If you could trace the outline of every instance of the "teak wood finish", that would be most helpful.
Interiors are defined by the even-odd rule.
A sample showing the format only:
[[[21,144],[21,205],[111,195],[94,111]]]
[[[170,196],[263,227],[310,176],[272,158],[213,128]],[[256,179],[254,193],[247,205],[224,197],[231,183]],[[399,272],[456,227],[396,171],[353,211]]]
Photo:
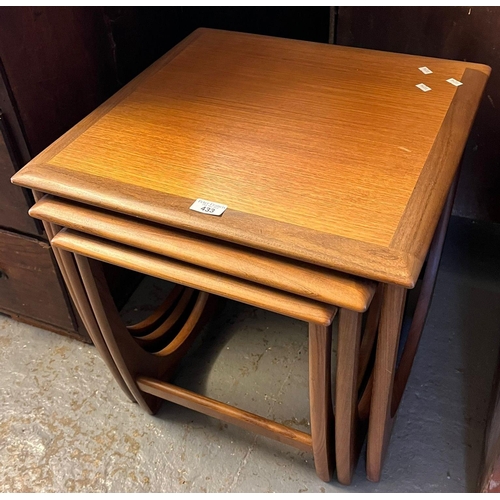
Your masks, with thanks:
[[[139,250],[65,229],[62,229],[51,241],[53,246],[94,259],[127,268],[139,272],[235,300],[304,321],[325,325],[330,325],[337,311],[336,307],[242,280],[208,270]]]
[[[320,372],[323,378],[318,381],[311,379],[311,394],[318,394],[315,385],[321,382],[324,386],[320,396],[315,399],[310,403],[317,409],[314,414],[318,417],[311,422],[312,426],[323,430],[312,449],[316,457],[316,462],[324,465],[318,473],[322,477],[331,477],[333,469],[333,438],[330,434],[333,428],[332,415],[328,416],[331,403],[329,384],[330,360],[323,357],[322,365],[324,369]],[[352,417],[346,416],[351,421],[345,421],[344,415],[351,411],[351,407],[357,404],[357,386],[346,392],[343,380],[352,372],[351,377],[356,377],[357,373],[356,368],[350,365],[348,359],[352,358],[354,363],[357,357],[357,351],[346,356],[340,356],[337,367],[338,371],[337,404],[336,410],[337,418],[335,426],[337,435],[336,445],[342,447],[346,443],[346,451],[350,451],[351,470],[359,454],[359,450],[351,450],[350,448],[360,442],[355,431],[357,430],[356,423]],[[176,297],[184,293],[182,287],[177,286],[163,304],[148,318],[139,324],[128,329],[136,338],[140,345],[145,345],[140,341],[156,338],[164,332],[161,330],[172,324],[168,322],[175,313],[175,308],[165,322],[159,323],[163,316],[173,305]],[[64,204],[54,204],[46,198],[34,207],[33,215],[53,221],[56,213],[61,213],[57,219],[60,223],[67,222],[64,212]],[[79,239],[79,245],[74,243],[78,236],[70,231],[62,231],[53,240],[54,248],[63,248],[67,251],[76,251],[82,253],[82,241]],[[122,261],[116,261],[109,253],[108,247],[108,255],[104,258],[101,249],[101,254],[85,252],[85,255],[101,259],[114,264],[124,265]],[[316,366],[321,353],[330,353],[330,348],[320,351],[316,341],[311,347],[311,353],[316,353],[310,362]],[[83,217],[79,226],[84,229],[83,219],[95,221],[88,209],[81,214],[77,215],[72,213],[71,221]],[[351,333],[342,319],[339,326],[339,336],[349,342]],[[373,320],[368,322],[373,327],[365,329],[371,333],[365,333],[363,340],[374,335]],[[340,481],[347,484],[349,480],[341,473],[342,461],[337,472]],[[141,271],[151,273],[158,272],[159,266],[155,265],[147,269],[141,267]],[[131,233],[131,229],[121,220],[120,228]],[[320,333],[319,326],[311,324],[309,329],[314,329]],[[179,311],[183,310],[185,305],[178,302],[175,307],[179,307]],[[344,309],[344,314],[357,314]],[[330,284],[335,288],[336,284],[333,279]],[[239,301],[245,301],[247,297],[240,297]],[[326,428],[322,422],[328,421]],[[342,453],[338,453],[337,458],[342,457]],[[351,285],[357,285],[356,279]],[[314,333],[311,333],[311,339],[314,339]],[[328,428],[328,435],[323,435]],[[344,284],[345,278],[339,283]],[[361,309],[366,309],[366,303]],[[94,245],[98,244],[94,238]],[[138,259],[129,259],[136,262]],[[78,210],[73,207],[72,211]],[[356,315],[361,318],[360,314]]]
[[[451,185],[430,249],[415,310],[398,366],[396,367],[405,302],[407,289],[390,285],[382,285],[381,296],[381,306],[375,363],[369,384],[373,388],[369,393],[371,397],[369,427],[367,445],[367,478],[373,481],[379,481],[381,477],[383,462],[389,442],[392,428],[408,379],[428,313],[436,280],[448,224],[451,214],[458,181],[458,174]]]
[[[135,337],[141,337],[149,333],[161,325],[160,323],[165,314],[169,311],[183,292],[184,291],[184,287],[177,285],[168,295],[166,299],[147,318],[135,324],[127,326],[127,330]]]
[[[349,484],[369,415],[367,470],[369,479],[378,481],[393,420],[412,364],[429,305],[453,197],[450,188],[490,70],[483,65],[202,29],[187,38],[14,175],[13,183],[52,195],[38,201],[31,214],[61,229],[51,240],[61,255],[75,254],[81,278],[109,356],[134,399],[146,410],[154,413],[162,397],[313,452],[319,477],[330,480],[335,449],[339,481]],[[158,380],[171,374],[184,350],[209,315],[211,292],[310,322],[311,437],[294,431]],[[178,289],[179,298],[191,293],[194,299],[176,308],[178,298],[169,298],[149,319],[128,329],[119,318],[100,268],[99,260],[167,279],[202,292]],[[406,289],[415,286],[429,248],[430,252],[413,324],[397,371],[396,362]],[[330,323],[337,309],[341,305],[336,390],[335,445],[332,436],[329,370]],[[212,217],[188,210],[198,197],[229,205],[221,217]],[[189,318],[174,339],[169,337],[176,309]],[[362,277],[380,282],[361,336],[361,314],[369,305],[376,287]],[[424,93],[415,86],[423,81],[433,89]],[[457,88],[445,81],[452,76],[463,83]],[[432,75],[422,75],[419,66],[432,67]],[[376,344],[374,370],[367,372]],[[214,252],[215,257],[202,255],[201,248]]]
[[[372,279],[408,287],[415,284],[474,117],[490,68],[483,65],[212,30],[198,29],[23,168],[12,179],[17,184],[86,203]],[[230,206],[222,217],[210,217],[187,210],[198,196]],[[414,86],[425,79],[433,89],[425,93]],[[418,66],[432,66],[433,74],[424,78]],[[452,76],[464,83],[458,88],[445,81]]]
[[[370,303],[375,290],[375,285],[369,281],[326,269],[247,248],[226,243],[142,221],[62,200],[45,197],[30,209],[30,215],[72,229],[202,267],[309,298],[364,313]]]
[[[106,343],[119,371],[133,396],[143,409],[153,414],[157,411],[162,398],[174,402],[306,451],[313,453],[317,475],[326,482],[333,478],[332,434],[333,412],[331,401],[331,325],[326,326],[310,323],[309,328],[309,379],[311,435],[285,426],[264,418],[172,385],[163,380],[171,377],[178,363],[206,320],[211,308],[207,307],[211,295],[202,292],[188,319],[177,336],[161,351],[150,354],[137,345],[120,318],[108,288],[100,263],[75,253],[76,259],[82,279]]]
[[[115,379],[117,383],[129,400],[136,402],[118,370],[115,363],[110,354],[101,332],[98,326],[93,312],[84,289],[72,254],[53,247],[53,252],[69,293],[87,331],[100,356],[103,360]],[[47,235],[50,240],[61,229],[55,225],[47,221],[42,221]],[[34,201],[39,201],[42,197],[41,193],[33,190]]]

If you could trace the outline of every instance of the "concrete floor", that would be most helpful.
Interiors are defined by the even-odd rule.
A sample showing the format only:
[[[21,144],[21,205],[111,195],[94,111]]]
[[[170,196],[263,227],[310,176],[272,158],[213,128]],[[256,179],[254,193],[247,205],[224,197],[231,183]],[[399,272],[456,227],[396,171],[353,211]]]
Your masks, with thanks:
[[[166,402],[157,417],[149,416],[124,398],[93,347],[0,316],[0,492],[442,492],[475,491],[479,471],[487,411],[500,340],[500,227],[452,218],[432,307],[416,361],[393,433],[381,483],[373,484],[365,479],[363,458],[359,464],[351,487],[323,483],[316,477],[311,456]],[[306,324],[228,301],[224,312],[205,329],[178,373],[176,384],[307,431],[309,427],[307,379],[307,335]],[[122,312],[127,319],[145,313],[144,297],[151,303],[161,298],[162,285],[147,279]]]

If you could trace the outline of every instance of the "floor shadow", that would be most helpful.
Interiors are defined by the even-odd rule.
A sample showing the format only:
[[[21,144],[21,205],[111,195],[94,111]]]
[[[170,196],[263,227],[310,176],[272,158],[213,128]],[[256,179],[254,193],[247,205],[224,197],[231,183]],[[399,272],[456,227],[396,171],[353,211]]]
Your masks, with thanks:
[[[454,368],[461,374],[463,401],[464,434],[466,487],[468,491],[477,491],[481,465],[483,461],[484,439],[500,343],[500,225],[472,221],[467,219],[453,217],[450,223],[444,251],[442,267],[440,271],[443,284],[447,284],[448,295],[445,300],[440,312],[450,318],[449,340],[461,343],[461,365]]]

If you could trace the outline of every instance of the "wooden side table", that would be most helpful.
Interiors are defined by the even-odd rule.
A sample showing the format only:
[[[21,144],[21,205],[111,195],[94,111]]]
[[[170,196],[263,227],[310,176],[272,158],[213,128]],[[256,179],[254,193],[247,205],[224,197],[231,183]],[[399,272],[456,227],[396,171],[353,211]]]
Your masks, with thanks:
[[[428,306],[453,196],[452,182],[490,69],[482,65],[203,29],[192,34],[17,173],[12,182],[52,196],[39,201],[32,214],[45,220],[54,235],[52,241],[69,271],[67,277],[82,294],[81,309],[86,311],[109,362],[135,399],[149,401],[152,394],[206,411],[212,404],[144,376],[127,352],[133,336],[120,325],[94,259],[107,261],[162,276],[203,291],[254,302],[321,326],[310,327],[311,350],[318,361],[311,364],[312,447],[319,476],[328,481],[332,473],[329,445],[328,325],[339,305],[341,309],[337,393],[348,401],[336,404],[337,436],[347,435],[347,447],[337,446],[339,479],[349,482],[356,450],[353,428],[358,418],[369,416],[367,470],[369,479],[378,480],[395,410],[404,387]],[[412,340],[395,383],[395,365],[406,290],[415,286],[429,250],[425,287]],[[358,374],[378,333],[374,372],[357,407]],[[189,210],[198,197],[228,206],[220,216]],[[198,294],[185,323],[195,330],[209,297]],[[262,272],[262,254],[268,266],[287,267],[303,277],[295,282],[284,273]],[[376,283],[380,283],[366,320],[369,334],[361,338],[361,315],[371,302]],[[318,291],[328,278],[336,283],[334,296]],[[232,259],[208,258],[213,250],[232,255]],[[233,419],[242,425],[252,418],[237,411]],[[353,303],[354,292],[367,299],[361,309]],[[307,443],[309,438],[297,435],[289,441]],[[288,436],[286,429],[274,430],[271,435]],[[268,427],[252,420],[254,431]],[[234,410],[218,408],[218,417]],[[76,255],[79,274],[70,255]]]

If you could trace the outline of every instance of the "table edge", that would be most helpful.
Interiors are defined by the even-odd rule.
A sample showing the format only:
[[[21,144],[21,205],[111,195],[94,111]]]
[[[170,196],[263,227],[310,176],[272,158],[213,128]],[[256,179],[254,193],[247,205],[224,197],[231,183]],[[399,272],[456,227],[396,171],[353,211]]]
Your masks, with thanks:
[[[428,248],[450,185],[456,170],[478,107],[478,103],[491,70],[488,66],[476,63],[466,63],[472,66],[465,69],[462,79],[466,81],[457,90],[426,162],[394,235],[388,247],[321,232],[259,216],[228,209],[217,225],[212,218],[199,214],[204,219],[197,219],[188,209],[193,200],[136,187],[132,193],[128,184],[115,182],[121,193],[107,192],[104,183],[98,185],[98,193],[90,191],[97,179],[82,173],[58,171],[59,167],[46,164],[57,154],[131,93],[145,80],[150,77],[171,61],[204,33],[217,30],[198,28],[33,159],[11,179],[14,184],[114,211],[218,238],[374,280],[390,283],[410,288],[415,286]],[[452,127],[454,113],[465,110],[465,126]],[[148,199],[161,199],[163,210],[140,203],[140,195]],[[440,180],[432,175],[434,165],[444,159]],[[236,226],[244,221],[252,230],[245,231]],[[451,148],[450,135],[454,135],[459,147]],[[270,240],[263,237],[264,232],[274,235]],[[475,90],[473,96],[467,91],[472,85]],[[423,214],[417,209],[422,206],[427,207]],[[132,199],[124,198],[123,193],[132,195]]]
[[[389,247],[414,257],[414,261],[423,263],[430,245],[450,187],[459,168],[462,155],[470,133],[489,74],[475,69],[466,68],[461,78],[463,85],[458,87],[415,186],[391,241]],[[421,268],[415,268],[414,272],[417,276]]]
[[[379,245],[359,241],[290,224],[228,208],[221,217],[210,216],[189,210],[193,200],[119,182],[113,182],[114,190],[109,190],[99,178],[80,172],[70,171],[51,165],[32,163],[29,169],[20,171],[11,179],[14,184],[55,196],[177,228],[283,256],[378,281],[388,282],[410,288],[415,285],[413,278],[415,267],[419,265],[412,256],[398,250]]]

